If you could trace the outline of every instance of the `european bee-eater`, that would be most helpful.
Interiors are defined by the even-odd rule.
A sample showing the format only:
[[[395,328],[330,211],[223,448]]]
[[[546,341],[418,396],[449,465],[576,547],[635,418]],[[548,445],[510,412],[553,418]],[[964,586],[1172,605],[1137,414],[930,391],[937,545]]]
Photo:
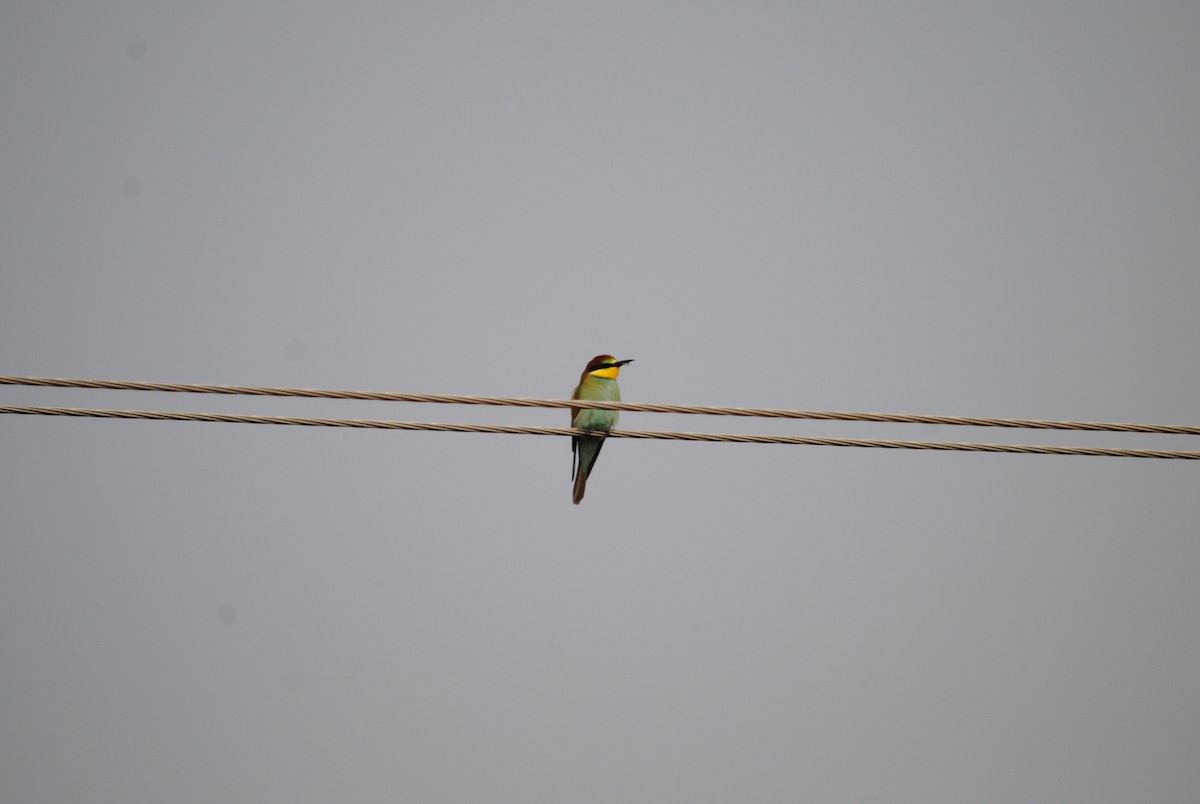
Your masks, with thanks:
[[[574,482],[573,502],[578,505],[584,497],[587,480],[604,443],[606,433],[616,425],[619,417],[619,411],[578,408],[572,407],[571,427],[598,432],[597,436],[576,436],[572,437],[573,469],[572,478]],[[622,366],[631,363],[632,359],[618,360],[610,355],[599,355],[589,361],[571,398],[575,400],[588,400],[620,402],[620,393],[616,380]]]

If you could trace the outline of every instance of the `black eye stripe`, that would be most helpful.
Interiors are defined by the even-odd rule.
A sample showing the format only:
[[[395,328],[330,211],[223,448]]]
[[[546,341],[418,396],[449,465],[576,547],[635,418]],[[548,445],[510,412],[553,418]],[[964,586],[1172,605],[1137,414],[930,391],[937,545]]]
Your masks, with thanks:
[[[632,360],[621,360],[619,361],[613,361],[599,364],[589,370],[589,372],[622,367],[628,363],[632,362]]]

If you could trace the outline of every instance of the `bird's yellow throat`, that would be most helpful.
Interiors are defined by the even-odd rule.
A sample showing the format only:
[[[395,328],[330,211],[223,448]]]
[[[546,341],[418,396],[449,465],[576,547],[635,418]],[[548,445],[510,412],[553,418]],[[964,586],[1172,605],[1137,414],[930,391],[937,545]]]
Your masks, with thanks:
[[[620,366],[611,366],[609,367],[601,368],[590,372],[590,376],[608,379],[615,379],[618,377],[620,370]]]

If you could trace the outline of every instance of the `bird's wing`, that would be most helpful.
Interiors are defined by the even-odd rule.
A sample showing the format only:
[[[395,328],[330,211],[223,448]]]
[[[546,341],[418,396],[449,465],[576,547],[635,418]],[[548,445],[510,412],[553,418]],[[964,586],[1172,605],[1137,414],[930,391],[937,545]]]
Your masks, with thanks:
[[[589,468],[589,475],[592,466],[593,467],[603,447],[606,440],[604,437],[599,437],[595,452],[592,457],[591,465]]]
[[[579,457],[577,453],[578,447],[578,436],[573,436],[571,440],[572,454],[572,480],[575,479],[578,469],[578,461]],[[571,427],[575,427],[575,419],[578,415],[581,409],[574,407],[570,407],[569,410],[571,414]],[[578,398],[580,393],[580,386],[576,386],[572,393],[571,398],[573,400]]]

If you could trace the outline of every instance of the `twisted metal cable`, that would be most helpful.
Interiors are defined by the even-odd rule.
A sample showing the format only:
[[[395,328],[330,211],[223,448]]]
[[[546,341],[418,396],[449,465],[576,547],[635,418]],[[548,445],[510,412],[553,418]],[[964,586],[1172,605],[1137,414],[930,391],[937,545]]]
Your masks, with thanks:
[[[681,441],[826,446],[978,452],[1200,460],[1200,451],[1180,451],[958,442],[937,442],[683,432],[612,430],[607,437]],[[0,414],[37,415],[55,416],[288,425],[417,431],[565,436],[587,435],[588,431],[571,428],[462,424],[355,419],[346,419],[133,410],[16,406],[0,406]]]
[[[710,406],[588,401],[587,408],[622,411],[816,420],[927,424],[961,426],[1193,435],[1200,435],[1200,426],[953,416]],[[55,387],[315,398],[549,408],[571,408],[580,406],[578,401],[549,399],[317,389],[303,388],[246,386],[6,376],[0,376],[0,385]]]

